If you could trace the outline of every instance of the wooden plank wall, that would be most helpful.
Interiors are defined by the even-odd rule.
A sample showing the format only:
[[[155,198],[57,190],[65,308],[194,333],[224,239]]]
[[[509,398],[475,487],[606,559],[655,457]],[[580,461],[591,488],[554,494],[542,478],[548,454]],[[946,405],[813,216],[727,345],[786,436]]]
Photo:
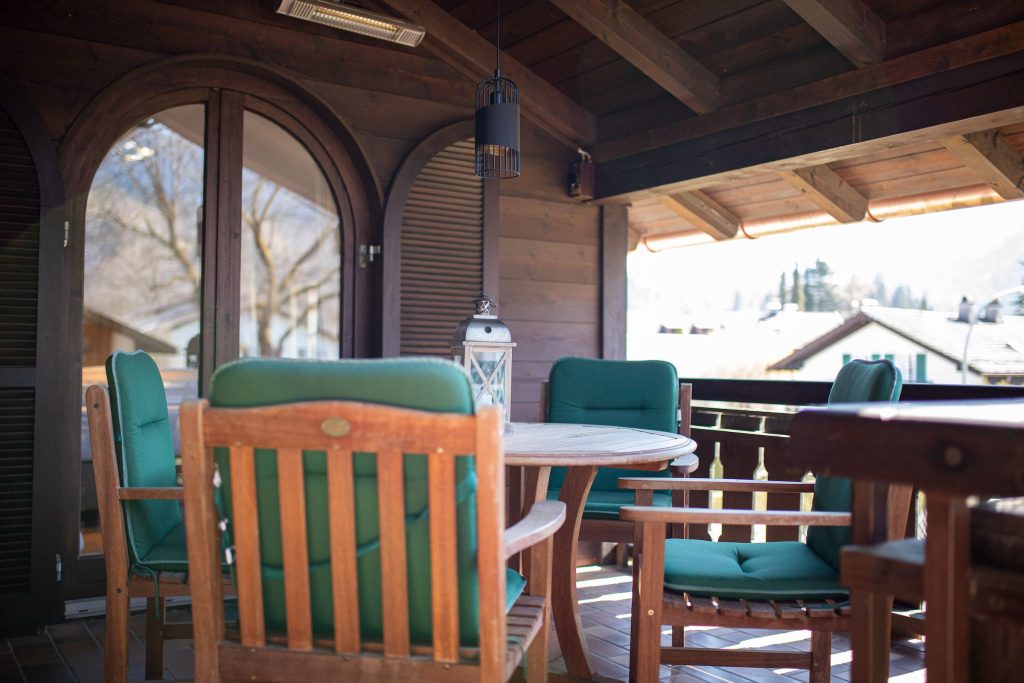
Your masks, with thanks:
[[[525,127],[522,134],[523,174],[519,179],[501,181],[500,218],[500,288],[499,315],[509,327],[517,344],[513,356],[512,419],[516,421],[539,421],[541,381],[547,378],[552,362],[567,355],[601,357],[600,301],[601,271],[600,249],[601,227],[599,206],[581,204],[566,196],[567,173],[575,154],[535,128]]]
[[[0,39],[9,48],[0,53],[0,71],[26,91],[40,113],[56,146],[82,110],[99,91],[132,70],[157,59],[189,53],[221,53],[259,61],[290,74],[329,105],[356,134],[383,194],[402,159],[420,140],[441,127],[470,118],[475,84],[424,49],[399,48],[273,14],[273,3],[236,0],[138,0],[133,2],[57,0],[20,6],[0,2]],[[500,313],[519,344],[514,356],[513,418],[519,420],[538,419],[540,383],[554,360],[565,355],[600,356],[600,210],[566,197],[567,171],[576,153],[523,120],[523,177],[500,182]]]

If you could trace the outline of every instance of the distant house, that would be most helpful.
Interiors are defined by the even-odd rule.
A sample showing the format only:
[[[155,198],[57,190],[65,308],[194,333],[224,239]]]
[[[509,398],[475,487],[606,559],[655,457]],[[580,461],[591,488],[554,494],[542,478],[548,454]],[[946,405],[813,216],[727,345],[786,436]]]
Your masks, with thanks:
[[[173,354],[178,351],[172,344],[145,333],[109,316],[94,310],[86,308],[84,312],[83,366],[102,366],[106,358],[115,350],[143,350],[149,353],[166,354]]]
[[[890,359],[902,370],[905,382],[961,383],[961,361],[969,325],[958,318],[957,313],[878,307],[862,308],[840,325],[801,347],[769,367],[772,372],[789,373],[793,379],[824,380],[832,378],[843,364],[854,358]],[[995,322],[980,322],[974,325],[971,335],[968,356],[968,384],[1024,384],[1024,317],[1006,316]]]

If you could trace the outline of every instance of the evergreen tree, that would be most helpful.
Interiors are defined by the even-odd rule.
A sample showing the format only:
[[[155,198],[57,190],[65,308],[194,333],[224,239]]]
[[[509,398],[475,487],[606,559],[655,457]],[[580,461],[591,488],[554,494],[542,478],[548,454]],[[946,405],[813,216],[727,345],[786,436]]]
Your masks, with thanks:
[[[912,294],[909,288],[905,285],[900,285],[894,290],[890,304],[892,307],[899,308],[914,308]]]
[[[802,311],[806,310],[806,306],[805,293],[802,280],[800,274],[799,266],[795,264],[793,274],[793,288],[790,302],[797,304],[797,310]]]
[[[884,306],[889,304],[885,282],[882,274],[879,273],[875,276],[873,298],[877,300],[879,305]]]
[[[814,279],[814,275],[812,269],[808,268],[804,270],[803,288],[805,304],[802,310],[811,311],[817,310],[817,288]]]
[[[928,303],[927,294],[922,294],[919,309],[925,311],[932,310]]]
[[[817,259],[813,268],[806,269],[804,273],[804,282],[805,298],[807,303],[806,310],[811,311],[833,311],[838,309],[838,301],[834,286],[830,281],[832,271],[825,261]]]
[[[1017,295],[1016,302],[1015,311],[1016,315],[1024,316],[1024,293],[1022,293]],[[1024,268],[1024,261],[1020,261],[1019,264]],[[1024,279],[1022,279],[1022,284],[1024,284]]]
[[[778,292],[779,307],[782,308],[786,302],[787,298],[786,273],[782,272],[780,276]]]

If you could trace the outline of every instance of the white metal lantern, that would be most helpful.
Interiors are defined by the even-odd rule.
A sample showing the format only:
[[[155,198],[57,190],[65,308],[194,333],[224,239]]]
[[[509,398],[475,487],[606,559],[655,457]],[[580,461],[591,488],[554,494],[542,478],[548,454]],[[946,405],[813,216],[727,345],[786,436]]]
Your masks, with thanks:
[[[490,311],[498,306],[482,293],[475,301],[475,314],[459,323],[453,335],[452,348],[452,358],[466,369],[471,377],[475,406],[497,405],[501,406],[505,423],[509,424],[511,385],[511,370],[512,350],[516,345],[507,326]]]

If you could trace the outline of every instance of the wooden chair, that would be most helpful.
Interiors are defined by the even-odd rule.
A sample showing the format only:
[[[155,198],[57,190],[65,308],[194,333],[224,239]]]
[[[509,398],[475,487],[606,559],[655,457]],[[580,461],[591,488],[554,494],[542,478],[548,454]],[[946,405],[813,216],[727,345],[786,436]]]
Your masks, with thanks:
[[[204,401],[183,404],[181,421],[186,512],[194,602],[196,681],[393,680],[504,681],[526,657],[528,681],[546,681],[551,539],[565,517],[563,503],[541,502],[514,528],[504,529],[504,476],[500,410],[487,407],[474,416],[469,377],[452,363],[420,359],[314,362],[269,360],[239,361],[220,368],[212,380],[211,406]],[[239,632],[225,630],[217,568],[222,546],[220,527],[233,560],[239,599]],[[505,567],[508,556],[532,546],[529,594],[523,593],[523,578]],[[223,512],[218,511],[215,495],[223,496]]]
[[[163,384],[157,365],[142,351],[131,353],[116,352],[107,361],[108,388],[93,384],[86,389],[86,407],[99,506],[106,574],[106,628],[104,648],[104,678],[109,683],[118,683],[127,680],[130,600],[134,597],[147,598],[145,677],[150,680],[163,678],[163,640],[192,638],[191,624],[167,624],[165,618],[165,597],[190,595],[190,587],[185,581],[188,569],[184,526],[180,506],[183,490],[177,486],[177,475]],[[117,409],[111,408],[111,393]]]
[[[660,664],[806,668],[813,683],[829,681],[832,631],[849,631],[851,621],[846,589],[839,582],[839,549],[847,542],[852,490],[848,480],[819,477],[815,483],[732,480],[629,478],[620,480],[620,487],[635,490],[637,505],[622,508],[621,517],[637,523],[632,615],[630,681],[657,681]],[[806,629],[812,631],[810,652],[698,648],[685,646],[683,633],[674,634],[673,647],[660,648],[660,635],[663,624],[681,627],[701,625],[731,628]],[[651,490],[671,490],[788,493],[814,492],[814,508],[811,512],[787,511],[707,510],[650,506]],[[842,368],[830,392],[829,403],[897,400],[901,386],[900,373],[889,361],[853,361]],[[782,526],[810,525],[807,542],[730,543],[666,538],[667,523],[760,524]]]
[[[543,383],[541,407],[544,421],[636,427],[675,432],[690,436],[692,387],[688,384],[680,385],[674,365],[663,361],[619,361],[578,358],[562,358],[552,367],[549,380]],[[626,544],[634,542],[634,523],[618,519],[620,507],[634,503],[632,494],[617,487],[618,478],[626,476],[665,476],[688,477],[698,466],[698,457],[692,454],[677,459],[656,473],[637,470],[601,468],[596,475],[585,505],[579,533],[579,541],[616,543],[617,564],[624,565]],[[682,491],[677,493],[659,492],[654,495],[654,505],[689,505],[688,492]],[[551,468],[548,499],[557,499],[566,468]],[[672,536],[685,536],[685,530],[678,526]],[[555,398],[552,405],[552,384]]]

